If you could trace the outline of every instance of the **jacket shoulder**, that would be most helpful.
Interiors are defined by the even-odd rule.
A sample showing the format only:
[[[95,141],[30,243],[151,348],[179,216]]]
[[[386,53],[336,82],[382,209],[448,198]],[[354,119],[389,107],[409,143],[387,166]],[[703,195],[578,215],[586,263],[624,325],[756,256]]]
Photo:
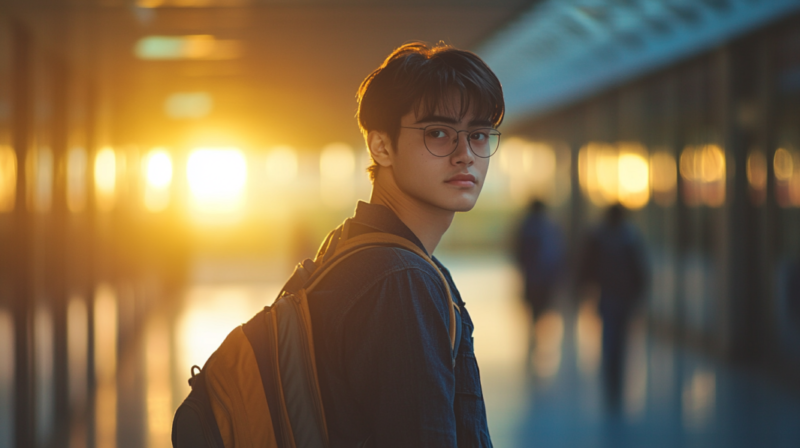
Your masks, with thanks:
[[[438,276],[434,267],[420,256],[408,250],[397,247],[375,246],[350,256],[332,269],[328,275],[340,276],[347,272],[356,273],[364,280],[384,277],[396,272],[411,270],[421,270]]]
[[[406,277],[411,272],[421,273],[434,279],[438,279],[439,275],[434,267],[420,256],[408,250],[396,247],[372,247],[348,257],[329,270],[313,292],[331,292],[335,291],[337,295],[358,296],[383,281],[387,280],[396,275]]]

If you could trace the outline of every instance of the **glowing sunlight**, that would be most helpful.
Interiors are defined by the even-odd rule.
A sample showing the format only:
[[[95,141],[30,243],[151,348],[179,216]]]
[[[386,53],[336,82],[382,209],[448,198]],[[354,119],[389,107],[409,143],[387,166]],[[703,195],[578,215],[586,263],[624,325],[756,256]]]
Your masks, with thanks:
[[[169,190],[172,181],[173,171],[172,159],[169,153],[163,148],[154,148],[144,157],[142,165],[146,182],[144,194],[144,205],[147,210],[153,212],[158,212],[164,210],[169,204],[170,197]]]
[[[247,163],[243,154],[238,148],[197,148],[190,154],[187,165],[187,175],[192,197],[192,204],[196,210],[209,213],[229,213],[240,209],[243,204],[244,189],[247,177]]]

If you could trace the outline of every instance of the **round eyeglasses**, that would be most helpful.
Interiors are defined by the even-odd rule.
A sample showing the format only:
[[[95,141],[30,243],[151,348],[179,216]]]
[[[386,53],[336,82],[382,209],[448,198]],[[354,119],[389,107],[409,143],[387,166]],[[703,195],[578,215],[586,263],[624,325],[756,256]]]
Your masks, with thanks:
[[[458,146],[460,132],[467,133],[467,141],[470,149],[475,156],[482,158],[487,158],[493,155],[497,151],[501,133],[495,129],[491,128],[482,128],[471,130],[457,130],[447,125],[435,124],[422,127],[413,127],[401,126],[401,128],[409,129],[422,130],[424,137],[424,143],[428,151],[433,155],[437,157],[446,157],[454,153]]]

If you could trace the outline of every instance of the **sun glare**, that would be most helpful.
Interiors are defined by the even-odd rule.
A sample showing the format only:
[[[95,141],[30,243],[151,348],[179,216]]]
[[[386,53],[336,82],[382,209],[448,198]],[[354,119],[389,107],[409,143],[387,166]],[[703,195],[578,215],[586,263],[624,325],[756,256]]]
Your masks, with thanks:
[[[324,147],[320,155],[320,174],[323,179],[334,180],[341,180],[350,178],[353,174],[355,170],[355,159],[353,150],[349,145],[342,143],[334,143]]]
[[[150,186],[161,189],[170,185],[172,178],[172,163],[171,156],[164,150],[160,149],[156,149],[152,151],[147,159],[146,166],[146,176],[147,182]]]
[[[208,92],[180,92],[169,95],[164,103],[164,110],[167,116],[174,119],[193,119],[205,117],[213,110],[213,98]]]
[[[355,192],[354,175],[356,162],[353,148],[343,143],[332,143],[323,148],[320,154],[320,197],[324,205],[334,209],[347,207],[351,205]]]
[[[266,161],[266,170],[267,178],[270,182],[279,183],[285,183],[295,179],[298,172],[298,162],[295,150],[287,146],[281,146],[273,149],[268,153]]]
[[[187,167],[187,175],[194,206],[200,211],[214,213],[228,213],[239,209],[242,205],[247,174],[247,166],[245,158],[241,151],[235,148],[197,148],[189,156]]]

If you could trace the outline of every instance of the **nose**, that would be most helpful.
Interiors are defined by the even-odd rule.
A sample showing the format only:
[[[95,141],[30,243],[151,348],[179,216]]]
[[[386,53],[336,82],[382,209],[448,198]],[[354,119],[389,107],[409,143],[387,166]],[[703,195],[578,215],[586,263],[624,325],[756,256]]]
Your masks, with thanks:
[[[457,131],[456,148],[451,157],[452,162],[458,164],[464,164],[468,166],[473,164],[475,160],[475,156],[469,144],[469,131],[463,130],[461,131]],[[464,133],[464,142],[461,141],[461,134]]]

